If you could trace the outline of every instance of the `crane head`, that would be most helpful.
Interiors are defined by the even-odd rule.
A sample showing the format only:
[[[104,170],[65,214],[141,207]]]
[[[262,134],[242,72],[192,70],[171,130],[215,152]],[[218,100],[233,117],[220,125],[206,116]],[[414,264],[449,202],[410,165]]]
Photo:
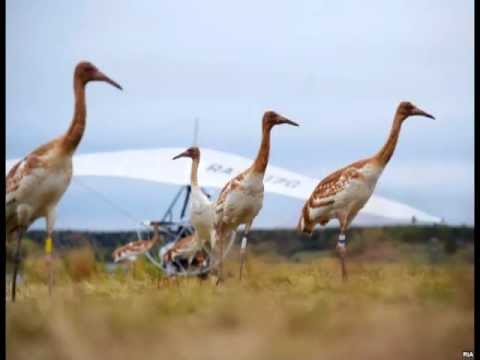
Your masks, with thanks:
[[[175,160],[182,157],[189,157],[193,159],[199,159],[200,157],[200,151],[198,147],[197,147],[194,146],[189,148],[183,152],[173,157],[172,160]]]
[[[102,72],[94,65],[87,61],[83,61],[78,63],[75,69],[75,78],[79,78],[83,83],[84,85],[91,81],[102,81],[108,83],[113,86],[121,90],[123,88],[117,83],[111,79]]]
[[[271,129],[273,126],[283,124],[287,124],[295,126],[300,126],[297,123],[273,111],[268,111],[264,112],[263,121],[263,127],[267,129]]]
[[[422,110],[410,102],[406,101],[402,101],[399,105],[396,112],[404,116],[402,117],[405,119],[410,116],[420,116],[427,117],[432,119],[436,119],[432,115]]]

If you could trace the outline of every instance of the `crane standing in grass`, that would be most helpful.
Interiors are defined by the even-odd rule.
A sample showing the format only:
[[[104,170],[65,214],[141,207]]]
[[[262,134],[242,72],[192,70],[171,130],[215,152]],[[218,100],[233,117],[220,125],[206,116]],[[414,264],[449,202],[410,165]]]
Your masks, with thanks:
[[[174,262],[184,260],[186,260],[188,268],[195,262],[195,266],[207,266],[207,258],[205,250],[198,245],[198,240],[195,233],[193,233],[167,245],[161,250],[162,261],[166,264],[170,263],[172,266]],[[173,269],[170,265],[169,269]]]
[[[277,125],[284,124],[289,124],[294,126],[298,126],[298,124],[272,111],[268,111],[264,113],[262,121],[262,138],[260,147],[255,160],[250,167],[229,181],[221,191],[215,205],[216,217],[216,234],[218,238],[220,250],[219,263],[219,274],[217,284],[223,280],[223,248],[225,239],[230,238],[232,234],[241,224],[245,224],[244,235],[241,246],[240,275],[240,280],[242,277],[242,272],[247,242],[247,238],[253,221],[263,206],[264,188],[263,181],[269,158],[270,146],[270,136],[272,128]]]
[[[129,243],[114,250],[112,254],[115,263],[124,261],[126,260],[132,263],[136,261],[137,257],[143,254],[149,250],[160,240],[159,225],[158,223],[153,223],[154,235],[150,240],[140,240]]]
[[[192,224],[195,229],[194,237],[201,248],[208,244],[212,250],[215,245],[215,236],[214,227],[215,213],[211,202],[198,184],[198,171],[200,160],[200,151],[198,147],[194,146],[189,148],[185,151],[175,156],[173,160],[183,157],[189,157],[192,159],[191,178],[191,210],[190,219]]]
[[[409,102],[401,102],[396,111],[390,133],[386,142],[380,150],[372,157],[358,161],[338,170],[326,177],[320,182],[304,205],[298,225],[298,231],[311,235],[316,224],[325,225],[333,218],[339,219],[340,227],[340,233],[336,247],[340,259],[343,279],[347,279],[347,274],[345,262],[346,250],[346,230],[358,212],[366,203],[374,191],[377,181],[393,154],[399,137],[401,126],[407,117],[416,115],[434,119],[434,117]]]
[[[12,301],[15,301],[17,272],[21,260],[20,255],[21,240],[24,233],[35,220],[42,217],[46,217],[47,234],[46,247],[47,259],[50,263],[52,244],[52,234],[54,227],[56,206],[69,185],[72,175],[72,157],[83,136],[86,123],[86,109],[85,88],[87,83],[91,81],[103,81],[121,89],[119,85],[104,74],[89,62],[80,62],[76,67],[74,73],[74,89],[75,103],[73,119],[66,133],[39,147],[28,155],[11,169],[6,177],[6,236],[7,242],[16,238],[16,247],[12,285]],[[49,292],[51,292],[52,277],[51,270],[51,265],[49,265]]]
[[[144,254],[152,248],[156,243],[160,241],[159,224],[155,222],[151,222],[147,225],[153,225],[154,233],[152,238],[148,240],[139,240],[129,243],[114,250],[112,254],[112,257],[115,263],[124,262],[128,262],[128,273],[134,274],[134,264],[138,257]]]

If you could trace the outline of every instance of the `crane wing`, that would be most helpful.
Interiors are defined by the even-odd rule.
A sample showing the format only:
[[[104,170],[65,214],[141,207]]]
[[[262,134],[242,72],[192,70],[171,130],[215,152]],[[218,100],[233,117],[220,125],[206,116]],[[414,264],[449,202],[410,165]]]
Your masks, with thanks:
[[[228,181],[221,191],[215,204],[215,210],[217,215],[217,219],[221,218],[222,215],[225,208],[226,199],[231,192],[240,186],[241,186],[241,182],[244,178],[247,171],[245,171],[235,176],[232,180]]]
[[[14,165],[8,173],[6,177],[6,200],[5,204],[7,233],[13,231],[17,226],[17,213],[16,213],[18,201],[34,190],[40,178],[42,178],[45,174],[43,167],[43,161],[36,155],[32,153]]]
[[[339,192],[346,188],[352,180],[362,176],[358,170],[360,168],[366,164],[368,160],[360,160],[336,171],[326,177],[317,185],[312,194],[309,201],[311,207],[319,207],[333,204],[333,197]]]
[[[61,139],[59,138],[51,141],[38,147],[24,158],[15,162],[13,166],[10,168],[6,177],[6,205],[16,197],[16,193],[26,191],[29,187],[34,186],[35,180],[45,175],[43,169],[45,165],[45,161],[42,159],[46,153],[47,154],[50,149],[54,148]]]

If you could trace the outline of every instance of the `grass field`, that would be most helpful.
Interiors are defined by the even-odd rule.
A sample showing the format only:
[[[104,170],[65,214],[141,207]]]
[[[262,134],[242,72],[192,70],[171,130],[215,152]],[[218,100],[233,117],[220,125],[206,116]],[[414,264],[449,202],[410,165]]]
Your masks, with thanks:
[[[176,282],[159,281],[158,272],[144,261],[138,263],[134,274],[127,275],[122,271],[108,274],[87,249],[79,249],[66,256],[57,266],[54,296],[49,298],[45,282],[43,259],[32,257],[25,262],[25,282],[19,286],[18,301],[13,304],[6,300],[6,359],[83,359],[246,359],[303,359],[461,359],[462,350],[474,350],[474,272],[472,263],[461,261],[449,261],[434,265],[414,258],[384,261],[382,257],[360,256],[351,258],[349,264],[350,278],[345,284],[341,280],[337,260],[328,253],[323,256],[309,256],[291,261],[271,256],[249,255],[246,276],[240,283],[237,278],[239,264],[232,259],[226,266],[230,276],[223,286],[216,287],[211,280],[185,279]]]

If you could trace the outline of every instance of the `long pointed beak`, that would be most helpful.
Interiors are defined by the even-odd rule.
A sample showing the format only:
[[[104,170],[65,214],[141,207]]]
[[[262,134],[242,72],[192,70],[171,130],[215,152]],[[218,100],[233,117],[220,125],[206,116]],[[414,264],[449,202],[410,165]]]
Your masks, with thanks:
[[[172,160],[175,160],[182,157],[189,157],[189,155],[187,151],[186,151],[184,152],[183,152],[173,157]]]
[[[427,117],[433,119],[435,119],[436,118],[432,115],[418,108],[417,108],[413,111],[412,115],[415,115]]]
[[[97,74],[97,79],[98,81],[102,81],[106,82],[119,89],[119,90],[123,90],[123,88],[116,82],[101,72],[99,70],[98,76]]]
[[[293,121],[286,118],[282,118],[277,122],[280,124],[288,124],[293,126],[297,126],[298,128],[299,124]]]

